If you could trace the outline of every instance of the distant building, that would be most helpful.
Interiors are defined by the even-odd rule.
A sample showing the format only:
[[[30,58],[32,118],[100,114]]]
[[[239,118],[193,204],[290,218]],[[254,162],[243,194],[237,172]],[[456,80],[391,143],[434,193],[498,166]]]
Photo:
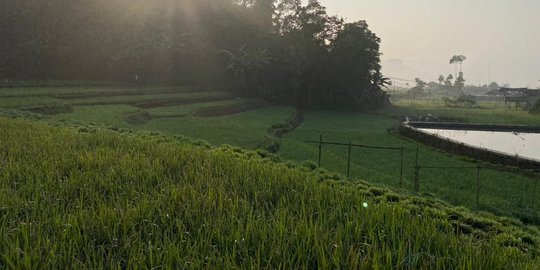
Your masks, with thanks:
[[[499,89],[495,89],[488,91],[486,94],[486,95],[491,96],[503,96],[501,92],[500,93]]]
[[[535,104],[540,98],[540,89],[516,88],[509,88],[503,87],[499,89],[499,93],[504,96],[504,100],[506,104],[511,109],[513,104],[517,108],[528,108]]]

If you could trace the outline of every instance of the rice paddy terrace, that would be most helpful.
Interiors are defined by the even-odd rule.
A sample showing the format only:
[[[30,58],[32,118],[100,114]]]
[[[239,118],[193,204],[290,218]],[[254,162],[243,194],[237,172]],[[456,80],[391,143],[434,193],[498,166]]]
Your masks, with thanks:
[[[172,135],[182,135],[207,141],[215,145],[231,144],[249,148],[270,148],[275,142],[269,131],[274,126],[286,125],[289,119],[294,118],[297,111],[289,107],[276,107],[260,100],[238,98],[227,92],[188,86],[182,87],[166,87],[100,86],[74,87],[24,87],[0,89],[0,107],[6,112],[30,112],[56,122],[77,123],[89,123],[138,130],[148,130],[166,133]],[[212,132],[208,132],[206,127],[212,127]]]
[[[44,122],[0,117],[0,267],[13,269],[60,268],[261,268],[296,269],[300,268],[393,269],[534,269],[539,265],[538,246],[540,233],[537,227],[524,224],[517,220],[485,214],[477,215],[462,208],[454,208],[438,200],[404,196],[361,182],[341,181],[335,174],[322,170],[285,163],[265,152],[252,152],[230,147],[213,148],[184,139],[144,132],[131,132],[87,126],[54,127]]]
[[[0,195],[3,213],[1,237],[3,257],[0,266],[15,268],[49,265],[53,268],[70,266],[106,268],[127,268],[140,265],[174,268],[205,268],[220,265],[246,268],[385,268],[525,268],[533,269],[538,263],[537,255],[540,200],[531,200],[536,175],[497,169],[483,171],[482,205],[475,205],[468,172],[444,173],[424,172],[421,193],[412,193],[412,152],[406,152],[404,187],[399,185],[399,159],[387,152],[354,151],[350,179],[344,178],[347,152],[338,148],[326,147],[321,169],[311,161],[317,158],[317,146],[304,143],[322,134],[333,140],[420,149],[422,163],[468,166],[477,162],[450,155],[387,132],[394,123],[393,109],[376,114],[310,111],[300,113],[292,107],[276,106],[260,100],[240,98],[223,91],[195,87],[117,86],[93,86],[0,88],[1,127],[0,134]],[[266,149],[277,152],[279,157],[264,151],[252,152],[229,146],[215,147],[223,144],[238,146],[247,149]],[[445,202],[468,207],[476,212],[450,206]]]
[[[301,114],[292,107],[276,106],[260,100],[240,98],[218,89],[189,86],[134,86],[104,84],[91,86],[20,87],[0,89],[0,107],[5,114],[28,116],[59,124],[89,124],[116,129],[152,131],[173,136],[185,136],[215,145],[229,144],[247,149],[267,149],[293,162],[302,163],[317,160],[318,147],[304,141],[316,139],[323,133],[326,140],[384,146],[405,147],[404,160],[403,177],[400,181],[399,154],[392,152],[355,149],[351,154],[351,179],[359,179],[397,190],[401,193],[414,194],[414,162],[416,149],[420,149],[420,163],[424,166],[478,166],[478,162],[447,154],[388,132],[395,122],[393,114],[412,113],[411,109],[418,111],[436,109],[428,106],[400,107],[383,111],[379,115],[349,112],[306,111]],[[481,191],[479,204],[476,199],[476,171],[466,170],[424,170],[421,174],[419,193],[425,195],[440,198],[455,205],[462,205],[472,209],[516,217],[525,222],[540,224],[540,200],[536,199],[538,175],[503,169],[492,168],[481,171]],[[321,167],[344,174],[347,169],[347,150],[339,147],[325,146]],[[440,110],[446,115],[453,117],[467,113],[475,121],[487,121],[493,118],[490,114],[504,114],[497,106],[494,110],[482,109],[464,112],[457,109]],[[513,113],[513,120],[531,122],[538,118]]]

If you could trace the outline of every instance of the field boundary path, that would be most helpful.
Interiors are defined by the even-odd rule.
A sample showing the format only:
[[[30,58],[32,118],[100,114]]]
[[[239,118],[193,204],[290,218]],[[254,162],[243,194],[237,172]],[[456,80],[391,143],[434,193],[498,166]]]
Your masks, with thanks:
[[[281,139],[284,134],[294,131],[297,128],[302,124],[304,120],[304,116],[302,112],[297,109],[295,111],[287,121],[285,124],[281,124],[272,126],[268,131],[268,135],[270,143],[266,142],[266,146],[263,142],[259,147],[264,149],[272,153],[276,153],[279,152],[281,145]]]

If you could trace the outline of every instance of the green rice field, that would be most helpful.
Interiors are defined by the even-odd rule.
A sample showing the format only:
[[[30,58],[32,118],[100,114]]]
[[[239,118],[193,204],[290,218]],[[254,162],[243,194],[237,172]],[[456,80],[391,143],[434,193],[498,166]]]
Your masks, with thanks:
[[[540,262],[537,257],[540,232],[537,227],[525,225],[517,220],[489,215],[478,216],[462,208],[453,208],[440,201],[399,195],[361,182],[336,181],[331,174],[272,161],[267,154],[232,148],[211,148],[192,145],[189,141],[142,133],[124,133],[92,127],[53,127],[46,123],[28,120],[0,117],[0,248],[0,267],[13,269],[104,268],[111,269],[134,268],[270,268],[303,269],[308,268],[387,269],[534,269]]]

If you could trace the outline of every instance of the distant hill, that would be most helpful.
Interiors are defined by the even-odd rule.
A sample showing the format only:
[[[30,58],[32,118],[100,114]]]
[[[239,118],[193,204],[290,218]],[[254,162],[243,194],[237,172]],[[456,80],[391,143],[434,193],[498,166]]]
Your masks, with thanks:
[[[436,80],[436,78],[429,78],[431,77],[428,73],[413,67],[401,59],[387,59],[382,62],[382,72],[387,76],[395,77],[403,79],[414,80],[414,78],[420,78],[428,81],[432,80]]]

